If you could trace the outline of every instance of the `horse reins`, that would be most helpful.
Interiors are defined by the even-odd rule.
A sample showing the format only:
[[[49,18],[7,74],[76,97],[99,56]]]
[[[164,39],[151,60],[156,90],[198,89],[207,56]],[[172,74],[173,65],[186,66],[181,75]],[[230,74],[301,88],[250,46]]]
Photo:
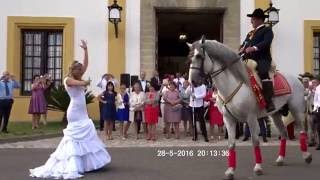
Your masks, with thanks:
[[[242,86],[244,82],[242,81],[241,81],[234,91],[226,98],[222,98],[220,94],[218,94],[218,98],[222,101],[223,105],[229,114],[235,119],[237,119],[231,112],[227,106],[227,103],[229,103],[237,93],[240,89]],[[219,69],[215,71],[214,71],[210,74],[211,78],[215,78],[216,77],[224,71],[229,67],[230,67],[237,62],[238,62],[239,59],[232,61],[230,64],[226,65]],[[202,57],[202,62],[201,67],[196,67],[190,66],[190,69],[192,69],[200,71],[200,75],[206,75],[208,74],[204,73],[204,57]],[[202,46],[202,50],[205,57],[205,50]],[[214,62],[212,60],[209,55],[209,57],[212,63]],[[239,57],[241,58],[244,56],[242,55]]]

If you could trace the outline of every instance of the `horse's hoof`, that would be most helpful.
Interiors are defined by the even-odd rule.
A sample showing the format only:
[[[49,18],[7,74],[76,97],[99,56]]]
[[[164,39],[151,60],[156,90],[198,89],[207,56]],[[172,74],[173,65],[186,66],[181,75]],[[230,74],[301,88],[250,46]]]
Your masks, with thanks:
[[[281,156],[279,156],[276,161],[276,165],[279,166],[283,166],[284,164],[284,160],[283,162],[284,158]]]
[[[276,165],[279,166],[283,166],[284,164],[284,162],[282,161],[276,161]]]
[[[305,158],[305,162],[308,164],[310,164],[312,161],[312,155],[310,154]]]
[[[255,175],[259,176],[263,175],[263,173],[262,169],[258,169],[254,171],[255,173]]]
[[[224,178],[222,179],[225,180],[233,180],[234,178],[234,168],[229,167],[226,171],[225,174]]]
[[[225,174],[224,178],[222,179],[225,180],[233,180],[234,179],[234,175],[232,174]]]
[[[254,168],[254,171],[255,175],[259,176],[263,174],[263,170],[262,169],[261,164],[256,164]]]

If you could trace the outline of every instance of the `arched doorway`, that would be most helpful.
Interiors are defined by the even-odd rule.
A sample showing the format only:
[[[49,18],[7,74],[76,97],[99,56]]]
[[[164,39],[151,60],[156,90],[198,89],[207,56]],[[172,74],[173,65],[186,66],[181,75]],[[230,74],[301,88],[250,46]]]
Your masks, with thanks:
[[[179,37],[182,33],[186,33],[187,37],[187,42],[191,43],[195,41],[200,39],[202,35],[205,35],[207,39],[213,39],[217,40],[221,42],[223,38],[223,17],[224,9],[180,9],[165,8],[161,9],[156,9],[156,22],[157,43],[156,56],[157,60],[156,62],[156,66],[161,76],[168,74],[174,74],[178,72],[183,74],[188,72],[188,66],[186,62],[189,49],[185,42],[180,40]]]

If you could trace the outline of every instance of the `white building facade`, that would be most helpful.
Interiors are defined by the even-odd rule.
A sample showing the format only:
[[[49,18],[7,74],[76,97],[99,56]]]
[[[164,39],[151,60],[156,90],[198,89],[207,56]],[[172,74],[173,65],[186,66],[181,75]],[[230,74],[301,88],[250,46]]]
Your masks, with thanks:
[[[168,36],[162,32],[174,32],[174,27],[168,27],[163,31],[161,19],[167,13],[173,13],[171,19],[174,24],[178,21],[187,22],[188,15],[201,15],[207,19],[206,24],[215,23],[212,37],[216,38],[236,50],[245,38],[247,33],[252,30],[250,19],[246,15],[259,7],[266,9],[269,4],[269,0],[118,0],[118,4],[124,8],[120,15],[122,20],[119,24],[119,37],[115,39],[114,26],[108,20],[108,11],[107,6],[113,3],[113,0],[12,0],[3,2],[0,8],[0,73],[6,70],[15,75],[24,85],[24,89],[15,91],[15,101],[12,112],[12,120],[28,120],[32,118],[27,113],[30,97],[26,91],[30,77],[38,73],[50,73],[60,81],[66,74],[69,66],[73,60],[82,60],[82,51],[79,47],[80,40],[84,39],[88,41],[90,64],[84,78],[89,78],[94,81],[90,88],[96,95],[101,91],[95,85],[104,73],[112,73],[120,81],[120,73],[128,73],[132,75],[139,75],[140,71],[146,71],[148,79],[152,74],[153,70],[160,69],[162,48],[160,42]],[[273,27],[274,37],[272,48],[272,55],[280,71],[297,75],[304,72],[319,73],[320,11],[316,11],[320,4],[319,0],[273,0],[273,6],[280,9],[280,22]],[[98,106],[96,102],[89,106],[89,112],[93,119],[98,119]],[[49,112],[48,119],[57,120],[62,118],[62,113]],[[37,46],[38,36],[47,40],[41,41]],[[178,65],[173,63],[166,66],[170,68]],[[33,37],[34,41],[29,42],[27,37]],[[51,47],[54,51],[51,57],[49,50]],[[181,24],[181,30],[189,28]],[[176,14],[185,15],[175,19]],[[50,44],[51,38],[55,39],[54,44]],[[54,61],[54,65],[50,65],[50,58]],[[34,50],[27,51],[32,46]],[[191,30],[197,30],[192,26]],[[38,59],[41,64],[37,64]],[[165,53],[164,57],[168,59]],[[30,60],[31,64],[27,65]]]

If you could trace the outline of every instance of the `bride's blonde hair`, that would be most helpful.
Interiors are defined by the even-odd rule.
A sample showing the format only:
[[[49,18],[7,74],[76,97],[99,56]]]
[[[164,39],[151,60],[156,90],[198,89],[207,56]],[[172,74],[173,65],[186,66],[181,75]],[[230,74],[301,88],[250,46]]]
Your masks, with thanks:
[[[76,67],[81,66],[83,65],[78,61],[76,60],[74,61],[73,61],[69,67],[69,70],[67,75],[68,77],[72,77],[73,79],[72,72]]]

